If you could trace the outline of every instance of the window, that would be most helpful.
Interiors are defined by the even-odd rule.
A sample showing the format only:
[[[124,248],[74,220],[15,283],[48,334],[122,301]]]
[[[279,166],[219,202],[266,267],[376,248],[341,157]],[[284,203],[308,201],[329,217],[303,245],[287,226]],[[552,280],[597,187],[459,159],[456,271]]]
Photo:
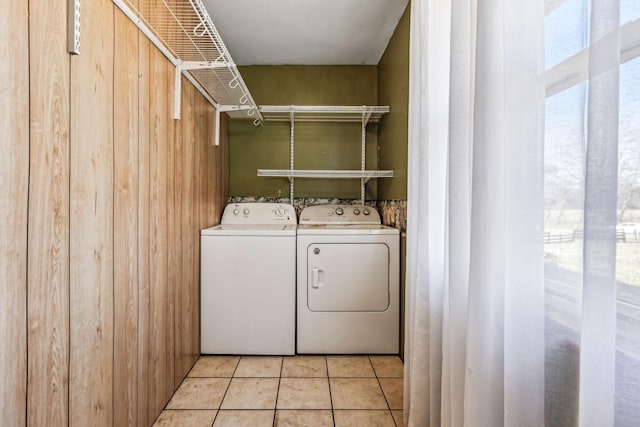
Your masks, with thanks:
[[[588,121],[589,45],[588,23],[591,4],[590,0],[547,0],[547,15],[545,19],[545,73],[547,96],[545,105],[544,180],[545,205],[544,232],[547,354],[553,353],[554,357],[547,357],[547,392],[572,396],[571,388],[578,386],[580,325],[582,294],[584,203]],[[618,135],[616,257],[617,324],[616,351],[616,425],[634,425],[640,413],[640,402],[637,398],[637,373],[640,369],[640,221],[640,0],[620,0],[620,20],[619,35],[620,45]],[[548,396],[547,417],[570,425],[576,422],[565,408],[554,407],[554,400]],[[558,371],[566,374],[560,379],[553,377]]]

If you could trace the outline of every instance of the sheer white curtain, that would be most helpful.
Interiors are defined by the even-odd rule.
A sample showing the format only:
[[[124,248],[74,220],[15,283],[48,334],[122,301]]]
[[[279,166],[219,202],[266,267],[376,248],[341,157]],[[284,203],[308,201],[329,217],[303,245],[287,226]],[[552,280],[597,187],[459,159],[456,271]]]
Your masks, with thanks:
[[[411,9],[406,324],[405,361],[405,424],[412,426],[504,426],[631,425],[640,418],[640,268],[629,267],[625,284],[616,273],[616,262],[640,266],[640,241],[634,248],[628,239],[620,253],[620,222],[640,219],[640,131],[628,138],[628,170],[637,172],[628,180],[632,202],[624,215],[620,213],[618,178],[626,173],[619,165],[618,135],[634,133],[619,123],[619,85],[621,33],[620,4],[614,0],[412,0]],[[558,50],[548,28],[556,26],[566,35],[566,26],[578,33],[582,46]],[[575,15],[575,7],[583,15],[573,25],[562,20]],[[640,105],[639,82],[631,89]],[[640,26],[640,20],[632,21],[636,32]]]

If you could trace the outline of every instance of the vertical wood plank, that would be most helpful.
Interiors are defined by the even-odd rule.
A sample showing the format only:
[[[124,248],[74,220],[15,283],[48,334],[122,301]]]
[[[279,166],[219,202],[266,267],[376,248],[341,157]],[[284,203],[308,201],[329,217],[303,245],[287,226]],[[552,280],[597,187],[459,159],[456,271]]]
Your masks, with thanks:
[[[149,325],[149,419],[153,420],[168,401],[173,384],[173,377],[170,373],[170,367],[166,355],[167,338],[169,334],[166,325],[166,309],[168,302],[167,286],[168,280],[167,262],[168,258],[167,219],[167,191],[166,187],[167,163],[167,119],[166,114],[168,101],[166,60],[158,50],[150,49],[150,82],[149,113],[150,135],[150,242]]]
[[[227,202],[228,194],[228,185],[229,173],[228,169],[229,161],[229,142],[228,137],[229,121],[229,117],[226,113],[222,113],[220,121],[220,165],[218,178],[219,178],[221,185],[219,186],[217,194],[219,198],[219,207],[218,216],[221,217],[223,209]]]
[[[109,426],[113,424],[113,40],[113,3],[108,0],[96,0],[83,3],[82,15],[84,32],[82,42],[82,54],[71,58],[70,196],[70,426]]]
[[[167,379],[167,402],[176,389],[178,384],[173,381],[176,369],[175,356],[175,331],[174,327],[175,313],[174,287],[178,285],[179,277],[174,269],[174,260],[175,247],[179,241],[176,232],[175,213],[177,209],[175,202],[175,122],[173,118],[174,108],[173,98],[175,79],[175,67],[165,59],[164,63],[165,71],[165,80],[162,89],[165,94],[167,101],[164,105],[163,117],[165,122],[166,150],[167,166],[165,183],[167,190],[167,210],[166,214],[167,234],[167,244],[173,246],[168,248],[168,270],[165,312],[165,327],[167,332],[164,354],[168,364]]]
[[[207,180],[209,187],[209,193],[206,201],[207,205],[206,224],[203,226],[211,226],[218,222],[217,217],[217,178],[216,180],[218,166],[217,161],[217,148],[214,144],[213,141],[215,130],[215,109],[211,105],[207,103],[206,108],[206,113],[207,131],[208,133],[206,142],[207,148],[208,165],[207,170]]]
[[[194,313],[200,312],[196,306],[197,300],[194,290],[198,273],[199,255],[196,259],[197,252],[196,247],[199,242],[196,238],[198,227],[197,217],[198,211],[198,134],[196,103],[197,92],[192,85],[188,84],[188,95],[189,113],[188,137],[185,141],[185,148],[188,166],[185,170],[188,175],[184,180],[187,186],[188,197],[187,202],[184,206],[185,212],[188,218],[187,231],[185,235],[186,243],[185,254],[188,267],[185,272],[183,295],[187,296],[183,300],[183,311],[185,326],[183,337],[183,363],[188,370],[190,363],[190,355],[193,336],[198,330],[199,326],[194,327],[193,322]]]
[[[0,0],[0,54],[4,63],[0,68],[0,133],[2,153],[0,159],[0,248],[0,341],[5,349],[10,349],[11,357],[0,357],[0,426],[20,426],[25,424],[26,402],[27,363],[26,344],[26,317],[27,229],[29,155],[29,86],[28,43],[28,3],[21,0]]]
[[[149,41],[143,34],[139,32],[138,73],[139,78],[138,97],[138,119],[139,153],[138,157],[139,201],[138,220],[139,224],[138,235],[138,306],[139,310],[138,315],[138,427],[148,427],[155,418],[156,413],[150,419],[149,402],[150,383],[149,374],[149,358],[150,274],[150,217],[150,123],[149,119],[150,81],[149,67],[151,46]]]
[[[208,208],[208,204],[213,201],[213,192],[209,180],[209,157],[210,147],[208,140],[210,129],[208,121],[208,114],[207,106],[208,102],[200,94],[196,92],[196,97],[198,104],[198,117],[197,122],[199,125],[199,136],[197,142],[199,149],[198,159],[199,159],[199,174],[198,182],[200,187],[198,196],[199,214],[199,230],[208,224],[207,214]],[[199,240],[197,245],[199,248]]]
[[[138,367],[137,359],[138,319],[138,162],[138,30],[120,10],[116,9],[114,17],[115,38],[114,77],[114,123],[114,391],[114,423],[118,426],[137,426],[137,389]]]
[[[175,312],[173,319],[173,324],[167,324],[167,330],[171,330],[173,339],[170,346],[171,362],[174,368],[171,380],[175,390],[185,376],[181,373],[179,356],[179,345],[177,345],[180,335],[180,319],[178,298],[180,297],[179,290],[181,285],[180,220],[181,212],[180,205],[177,200],[179,196],[177,189],[179,182],[180,169],[176,159],[177,148],[179,144],[178,137],[178,131],[181,126],[181,120],[171,120],[171,126],[169,146],[167,153],[167,193],[168,205],[167,214],[168,236],[168,261],[169,265],[168,278],[168,296],[171,302],[171,307]],[[174,104],[173,93],[173,88],[175,84],[175,68],[169,68],[167,75],[166,89],[172,91],[169,100],[172,117]],[[167,22],[166,30],[168,43],[175,43],[179,29],[173,20]],[[178,13],[179,18],[187,8],[174,8],[174,12]]]
[[[219,133],[219,146],[213,146],[215,157],[215,182],[214,180],[215,188],[213,196],[214,202],[214,215],[216,222],[220,222],[224,205],[221,200],[222,196],[222,190],[224,183],[224,178],[222,175],[222,170],[224,159],[224,141],[223,134]],[[222,114],[218,125],[221,133],[223,131],[222,120]],[[215,119],[214,121],[214,127],[215,125]]]
[[[181,198],[181,229],[180,233],[181,253],[181,279],[177,299],[178,306],[176,318],[176,358],[177,362],[176,377],[185,376],[190,366],[189,359],[189,350],[192,332],[190,314],[194,309],[192,291],[193,271],[195,263],[193,256],[193,242],[192,235],[194,227],[192,213],[193,209],[194,153],[193,147],[195,136],[195,124],[193,108],[194,89],[192,85],[183,77],[182,81],[181,122],[181,166],[180,170]]]
[[[180,267],[179,262],[180,258],[179,247],[180,240],[178,231],[179,227],[180,208],[176,201],[176,175],[179,171],[176,167],[176,154],[175,150],[176,144],[175,131],[176,125],[173,125],[167,153],[167,214],[168,236],[168,293],[171,309],[175,302],[176,290],[180,285]],[[175,342],[167,342],[167,351],[170,351],[170,355],[171,361],[175,367],[172,379],[174,390],[178,386],[182,378],[178,373]],[[175,332],[175,322],[178,317],[177,315],[173,318],[174,324],[167,325],[167,330],[171,330]],[[166,87],[169,91],[173,85]],[[168,77],[172,74],[167,73]],[[175,336],[179,336],[177,332]],[[172,332],[169,336],[173,336]]]
[[[30,77],[30,115],[31,131],[30,157],[31,163],[29,184],[28,281],[28,388],[27,425],[68,425],[69,327],[69,96],[70,62],[67,52],[66,0],[53,0],[48,2],[30,1],[30,35],[29,39]]]
[[[191,291],[192,297],[194,301],[191,313],[190,325],[192,329],[189,351],[190,361],[192,365],[197,358],[200,351],[200,245],[199,232],[206,222],[206,199],[213,200],[207,181],[207,173],[208,163],[207,150],[209,146],[207,142],[207,132],[209,128],[207,123],[206,108],[207,101],[198,91],[194,90],[197,135],[194,141],[196,148],[196,155],[195,162],[197,166],[196,177],[194,222],[193,239],[194,256],[192,264],[192,270],[194,274]]]
[[[182,165],[183,159],[182,148],[184,144],[182,134],[182,130],[185,120],[179,120],[175,122],[174,131],[174,163],[175,167],[174,182],[174,201],[175,205],[174,218],[174,231],[175,235],[173,239],[172,248],[174,252],[172,266],[174,273],[173,293],[175,308],[174,328],[175,334],[175,349],[174,353],[175,363],[174,386],[178,386],[184,377],[184,373],[181,363],[181,339],[183,328],[183,318],[181,305],[183,281],[182,280],[182,270],[187,267],[182,265],[182,252],[181,237],[183,229],[182,226],[182,182],[184,173]],[[181,113],[185,111],[184,100],[181,93]]]

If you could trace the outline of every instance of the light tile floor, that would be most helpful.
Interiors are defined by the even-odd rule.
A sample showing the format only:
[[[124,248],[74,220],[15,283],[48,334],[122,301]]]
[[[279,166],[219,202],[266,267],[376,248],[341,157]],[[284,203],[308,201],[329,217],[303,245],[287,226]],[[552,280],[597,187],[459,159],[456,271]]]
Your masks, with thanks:
[[[373,356],[201,356],[156,421],[154,426],[225,427],[273,427],[297,426],[316,427],[388,427],[402,426],[403,363],[398,356]]]

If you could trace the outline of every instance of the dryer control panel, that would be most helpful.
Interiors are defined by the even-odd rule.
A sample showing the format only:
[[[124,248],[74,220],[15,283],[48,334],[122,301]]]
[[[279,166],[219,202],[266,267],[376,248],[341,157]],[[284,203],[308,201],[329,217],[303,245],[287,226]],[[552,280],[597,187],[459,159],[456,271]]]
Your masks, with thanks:
[[[290,204],[276,203],[233,203],[226,206],[222,217],[221,224],[250,225],[297,225],[297,219],[294,207]]]
[[[376,209],[370,206],[356,205],[320,205],[305,208],[300,215],[300,224],[340,224],[344,225],[367,224],[381,224],[381,219]]]

